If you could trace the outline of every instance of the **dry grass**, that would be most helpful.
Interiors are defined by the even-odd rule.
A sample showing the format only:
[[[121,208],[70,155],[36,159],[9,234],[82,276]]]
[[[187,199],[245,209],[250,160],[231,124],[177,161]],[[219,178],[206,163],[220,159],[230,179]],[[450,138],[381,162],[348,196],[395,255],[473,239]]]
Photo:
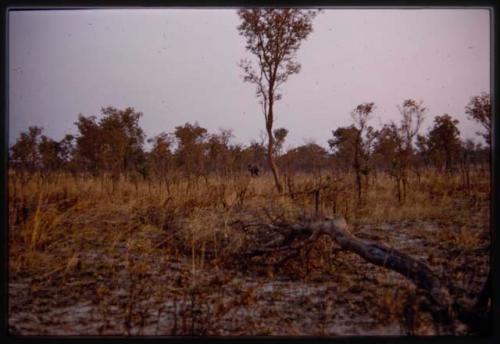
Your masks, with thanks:
[[[398,246],[399,234],[428,246],[414,246],[415,254],[430,248],[429,256],[446,256],[450,247],[461,253],[465,263],[473,261],[484,270],[487,263],[487,253],[477,249],[488,244],[489,206],[489,177],[474,171],[472,190],[465,190],[459,177],[441,176],[429,171],[411,180],[406,203],[398,203],[392,179],[382,173],[370,182],[364,205],[357,205],[353,176],[330,177],[330,188],[321,191],[318,210],[314,196],[307,192],[326,181],[326,175],[319,179],[311,175],[299,174],[294,177],[294,197],[277,194],[270,175],[257,178],[240,175],[225,179],[216,177],[179,180],[161,191],[147,182],[134,183],[122,180],[113,194],[110,181],[57,175],[50,181],[34,176],[24,184],[12,174],[9,181],[9,268],[11,288],[11,331],[22,333],[149,334],[317,334],[334,335],[365,328],[354,321],[351,327],[339,326],[335,313],[368,316],[372,328],[401,319],[405,305],[402,301],[391,306],[393,285],[404,285],[401,294],[410,294],[412,289],[399,277],[389,273],[389,285],[381,286],[379,275],[388,275],[385,271],[372,268],[354,256],[337,253],[335,244],[327,239],[321,240],[276,271],[261,262],[241,262],[235,257],[258,239],[234,224],[238,221],[265,222],[271,217],[281,217],[289,221],[318,216],[344,215],[360,235],[373,236]],[[305,290],[334,289],[352,300],[331,299],[328,308],[317,294],[301,299],[283,286],[278,287],[287,295],[279,297],[264,291],[268,286],[284,280]],[[64,306],[79,310],[87,300],[93,316],[82,315],[82,319],[50,312],[42,316],[48,309],[57,310]],[[395,224],[393,231],[407,231],[402,234],[380,229],[386,224]],[[23,316],[37,316],[39,322],[22,320]],[[456,269],[442,261],[441,269]],[[356,293],[366,295],[356,302]],[[435,225],[436,231],[423,230]],[[316,319],[315,323],[308,323],[307,319]],[[359,275],[366,268],[366,275]]]

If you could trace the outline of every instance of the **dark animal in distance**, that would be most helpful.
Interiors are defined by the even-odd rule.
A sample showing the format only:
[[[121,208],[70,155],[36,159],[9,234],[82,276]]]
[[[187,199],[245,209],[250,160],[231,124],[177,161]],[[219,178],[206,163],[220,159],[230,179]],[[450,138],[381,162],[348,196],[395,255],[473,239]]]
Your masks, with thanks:
[[[254,177],[258,177],[260,172],[260,169],[258,165],[248,164],[248,171],[249,171],[251,176]]]

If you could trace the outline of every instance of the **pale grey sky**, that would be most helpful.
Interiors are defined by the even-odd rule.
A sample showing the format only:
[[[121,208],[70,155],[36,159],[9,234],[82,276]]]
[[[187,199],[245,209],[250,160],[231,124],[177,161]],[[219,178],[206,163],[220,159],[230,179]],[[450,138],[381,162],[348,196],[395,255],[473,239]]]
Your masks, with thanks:
[[[9,13],[9,142],[13,143],[20,133],[32,125],[43,126],[48,136],[58,140],[66,133],[76,133],[75,122],[79,113],[99,116],[101,107],[110,105],[120,108],[131,106],[144,114],[140,122],[149,138],[163,131],[172,131],[176,125],[197,121],[213,133],[220,127],[234,129],[235,141],[247,144],[258,137],[265,125],[253,84],[243,83],[238,61],[250,55],[245,51],[243,38],[237,32],[239,20],[235,9],[114,9],[108,10],[23,11]],[[283,87],[283,99],[276,104],[276,127],[285,127],[290,130],[286,146],[297,146],[311,139],[325,147],[333,129],[351,124],[350,111],[362,102],[375,102],[376,108],[372,125],[379,127],[382,122],[400,121],[396,105],[408,98],[422,100],[429,110],[423,129],[430,127],[434,116],[447,113],[460,120],[461,137],[479,139],[474,133],[481,128],[466,118],[463,110],[471,96],[490,91],[490,22],[488,9],[327,9],[314,20],[312,33],[300,48],[297,58],[302,65],[300,74],[292,76]]]

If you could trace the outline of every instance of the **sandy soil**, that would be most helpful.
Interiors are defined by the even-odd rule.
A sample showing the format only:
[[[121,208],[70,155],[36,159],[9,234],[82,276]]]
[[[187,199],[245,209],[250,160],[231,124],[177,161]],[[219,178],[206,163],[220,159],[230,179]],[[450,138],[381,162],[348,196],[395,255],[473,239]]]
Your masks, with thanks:
[[[80,237],[63,236],[53,238],[44,250],[55,256],[66,257],[68,263],[61,269],[11,272],[9,286],[9,325],[11,333],[25,335],[243,335],[255,336],[266,335],[302,336],[401,335],[412,333],[423,335],[446,334],[466,334],[466,328],[445,329],[435,326],[429,314],[418,307],[421,298],[412,284],[402,276],[367,263],[353,254],[335,250],[335,244],[323,239],[313,251],[313,259],[298,258],[282,271],[271,270],[258,261],[243,262],[245,269],[233,268],[226,264],[193,265],[192,258],[170,248],[165,231],[153,226],[134,226],[134,214],[127,209],[116,206],[113,212],[99,216],[77,210],[66,215],[65,220],[80,231]],[[358,237],[383,242],[427,262],[452,289],[457,297],[467,292],[476,293],[487,276],[489,248],[486,232],[477,245],[462,247],[438,234],[453,225],[436,221],[398,222],[359,225],[353,230]],[[329,254],[314,254],[323,250],[328,247]],[[99,232],[91,225],[100,222]],[[472,232],[485,229],[467,228]]]

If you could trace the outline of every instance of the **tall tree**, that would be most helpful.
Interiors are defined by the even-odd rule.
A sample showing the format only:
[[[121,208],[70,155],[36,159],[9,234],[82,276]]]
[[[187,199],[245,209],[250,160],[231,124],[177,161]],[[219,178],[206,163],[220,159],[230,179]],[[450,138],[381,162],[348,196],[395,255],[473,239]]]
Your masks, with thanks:
[[[416,144],[418,151],[417,155],[418,155],[419,161],[421,164],[422,162],[425,167],[429,167],[430,163],[430,151],[428,139],[425,135],[417,135]]]
[[[472,97],[470,101],[466,107],[465,111],[469,116],[469,118],[481,124],[486,131],[485,133],[478,132],[477,134],[483,137],[488,145],[491,145],[491,101],[489,93],[482,93],[481,95]]]
[[[461,148],[461,144],[459,136],[460,132],[457,126],[459,122],[457,119],[453,119],[449,114],[443,114],[445,115],[435,117],[433,126],[428,135],[429,136],[428,140],[432,156],[433,156],[437,164],[442,166],[444,162],[444,170],[448,172],[452,171],[454,163],[460,152]]]
[[[383,125],[385,126],[376,133],[377,139],[374,146],[374,158],[379,167],[382,167],[396,183],[396,188],[395,188],[399,202],[402,203],[405,197],[406,190],[405,186],[406,170],[406,162],[408,152],[404,143],[404,136],[400,127],[399,127],[394,123]]]
[[[372,144],[375,137],[375,133],[372,126],[367,125],[375,106],[373,102],[370,103],[364,103],[359,105],[352,111],[351,115],[354,122],[354,126],[357,130],[354,143],[354,160],[353,165],[356,176],[356,182],[358,194],[358,203],[362,204],[362,191],[363,187],[362,179],[367,177],[370,171],[369,160],[371,156]]]
[[[424,116],[427,110],[422,104],[422,101],[418,102],[412,99],[408,99],[404,101],[402,106],[398,106],[398,109],[402,117],[400,129],[403,141],[404,147],[408,155],[411,155],[413,152],[413,142],[415,138],[418,133],[424,118]]]
[[[375,165],[385,171],[392,176],[396,173],[399,159],[398,154],[399,156],[402,144],[400,135],[399,135],[397,126],[393,123],[391,124],[386,124],[377,132],[376,136],[377,138],[374,144],[373,154],[373,158]]]
[[[144,159],[143,145],[145,136],[143,131],[139,124],[139,120],[142,114],[129,107],[123,110],[120,110],[113,107],[108,107],[101,110],[103,116],[98,123],[95,116],[86,117],[80,114],[76,123],[79,133],[76,139],[76,156],[85,169],[95,174],[99,172],[110,172],[114,181],[118,180],[121,173],[136,170]]]
[[[333,131],[332,132],[333,138],[328,140],[329,147],[333,154],[333,157],[335,162],[335,166],[337,169],[341,169],[348,172],[352,169],[353,165],[353,158],[355,153],[356,138],[358,135],[358,130],[352,125],[348,127],[340,127]]]
[[[63,139],[59,142],[59,155],[63,165],[63,167],[68,167],[68,166],[73,159],[74,155],[75,146],[74,145],[74,136],[70,134],[66,134]]]
[[[427,112],[427,108],[423,106],[423,101],[418,102],[412,99],[403,100],[402,106],[398,106],[398,109],[402,117],[398,130],[402,145],[400,150],[398,166],[399,171],[398,182],[398,195],[402,195],[399,198],[401,202],[405,201],[408,185],[408,174],[411,167],[415,165],[414,142],[418,134],[426,112]],[[402,186],[402,193],[400,189],[400,182]]]
[[[319,174],[322,169],[327,168],[328,164],[328,152],[324,148],[313,142],[309,142],[305,144],[289,150],[282,158],[287,168],[287,170],[291,172],[300,171]]]
[[[44,172],[48,174],[57,170],[62,166],[62,160],[60,154],[61,149],[60,142],[54,140],[42,134],[38,147],[41,161],[41,166]]]
[[[233,136],[232,130],[228,129],[219,128],[219,134],[211,134],[209,138],[207,143],[208,157],[208,169],[213,172],[226,175],[231,167],[230,141]]]
[[[34,172],[40,167],[40,156],[38,147],[40,140],[40,136],[43,130],[44,129],[40,127],[33,126],[28,128],[28,132],[22,132],[16,142],[11,148],[11,159],[13,167],[17,168],[23,171]]]
[[[334,138],[328,141],[330,147],[334,152],[334,158],[347,165],[353,168],[355,174],[355,178],[357,190],[357,198],[360,205],[363,201],[363,180],[366,180],[370,170],[370,161],[373,148],[373,144],[376,134],[372,127],[367,124],[375,107],[375,103],[371,102],[358,105],[351,113],[354,123],[349,127],[341,127],[332,132]]]
[[[142,116],[142,113],[136,112],[133,108],[129,107],[123,110],[119,110],[113,107],[108,107],[101,110],[104,117],[100,120],[99,124],[102,135],[103,145],[102,153],[106,163],[106,169],[110,171],[115,179],[123,172],[128,172],[137,170],[142,159],[142,147],[145,136],[143,130],[139,125],[139,120]]]
[[[208,133],[207,129],[203,128],[196,122],[193,124],[187,123],[183,126],[177,126],[175,129],[174,134],[177,139],[178,147],[176,152],[177,162],[184,170],[185,174],[198,174],[202,173],[204,165],[204,154],[205,146],[204,146]]]
[[[102,169],[103,161],[101,153],[101,143],[102,141],[100,128],[95,116],[84,117],[81,113],[75,123],[79,133],[76,138],[75,159],[80,169],[91,173],[96,176],[101,169]]]
[[[165,182],[168,188],[169,185],[168,180],[168,172],[172,169],[173,161],[173,155],[171,149],[174,139],[172,136],[167,133],[163,132],[158,135],[148,140],[148,142],[153,144],[152,149],[148,157],[150,170],[157,179],[159,183],[160,193],[163,182]]]
[[[471,188],[471,182],[470,173],[471,167],[474,163],[476,152],[480,148],[480,144],[476,144],[472,139],[467,139],[461,142],[461,145],[459,157],[459,161],[460,169],[464,186],[467,193],[470,194]]]
[[[278,91],[280,86],[284,84],[290,76],[300,71],[300,64],[294,60],[302,41],[312,32],[312,21],[317,12],[309,10],[289,9],[243,9],[238,11],[241,22],[238,28],[239,32],[246,40],[246,49],[256,57],[257,69],[252,62],[246,59],[241,61],[240,65],[244,72],[244,81],[255,84],[257,89],[257,96],[260,100],[265,119],[268,143],[267,148],[267,158],[273,174],[276,187],[279,193],[283,192],[283,187],[280,177],[278,168],[273,157],[275,140],[273,133],[274,113],[274,103],[282,98]]]

